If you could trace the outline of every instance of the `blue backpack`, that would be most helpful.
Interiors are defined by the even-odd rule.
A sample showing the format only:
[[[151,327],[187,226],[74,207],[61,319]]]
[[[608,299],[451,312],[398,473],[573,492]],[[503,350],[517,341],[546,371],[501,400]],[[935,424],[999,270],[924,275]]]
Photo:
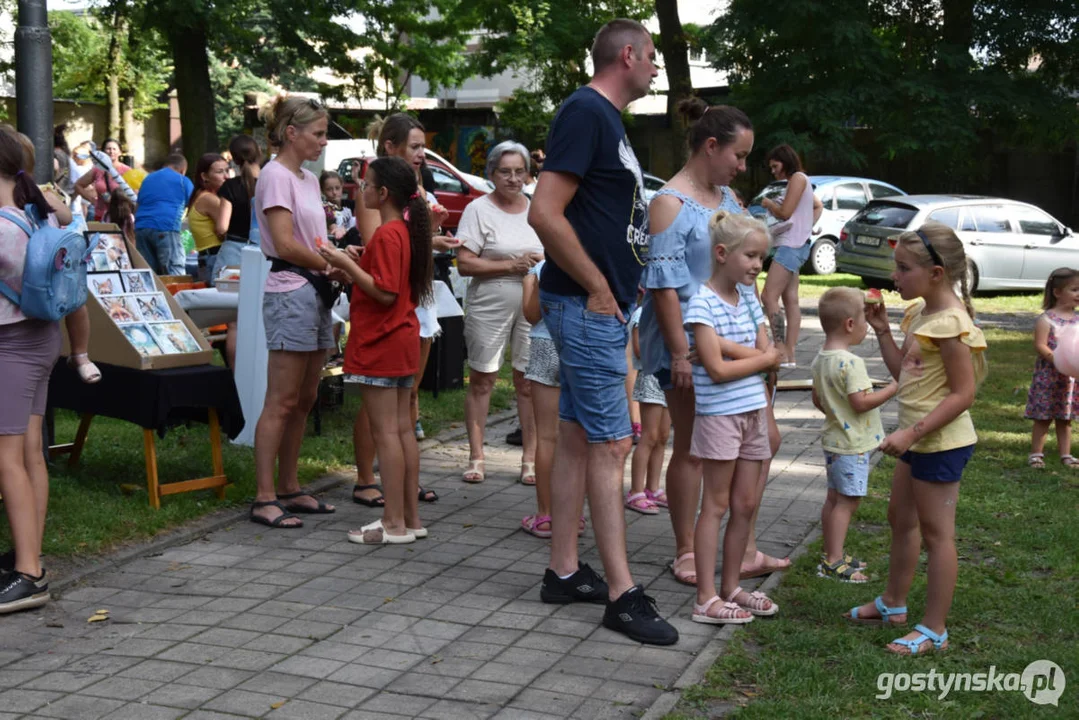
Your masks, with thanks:
[[[29,318],[51,321],[56,321],[84,305],[87,299],[87,265],[92,249],[86,238],[79,233],[50,226],[38,220],[36,208],[29,204],[25,210],[29,225],[22,217],[0,209],[0,216],[14,224],[29,236],[24,265],[21,295],[5,282],[0,281],[0,293],[18,307]]]

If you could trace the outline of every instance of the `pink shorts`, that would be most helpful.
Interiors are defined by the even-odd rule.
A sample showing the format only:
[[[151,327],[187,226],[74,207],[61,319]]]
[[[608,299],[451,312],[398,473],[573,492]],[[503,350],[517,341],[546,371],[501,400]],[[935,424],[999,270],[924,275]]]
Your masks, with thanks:
[[[758,461],[769,460],[772,456],[768,435],[767,408],[734,415],[696,415],[690,449],[690,455],[706,460],[725,461],[740,459]]]

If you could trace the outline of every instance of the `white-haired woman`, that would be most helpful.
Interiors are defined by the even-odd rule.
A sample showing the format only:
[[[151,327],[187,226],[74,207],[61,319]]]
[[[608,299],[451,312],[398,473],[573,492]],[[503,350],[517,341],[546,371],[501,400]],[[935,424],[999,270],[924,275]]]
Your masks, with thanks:
[[[497,144],[488,154],[486,172],[496,187],[492,193],[469,204],[465,209],[458,227],[458,237],[462,243],[458,251],[458,269],[461,275],[473,277],[466,295],[465,335],[470,373],[465,412],[470,448],[470,462],[462,478],[467,482],[482,482],[485,476],[483,444],[491,394],[508,345],[512,351],[511,362],[523,443],[521,483],[535,484],[536,433],[528,381],[524,377],[529,357],[531,327],[522,312],[522,279],[543,257],[542,243],[527,221],[529,202],[522,191],[529,177],[529,152],[522,144],[508,141]]]

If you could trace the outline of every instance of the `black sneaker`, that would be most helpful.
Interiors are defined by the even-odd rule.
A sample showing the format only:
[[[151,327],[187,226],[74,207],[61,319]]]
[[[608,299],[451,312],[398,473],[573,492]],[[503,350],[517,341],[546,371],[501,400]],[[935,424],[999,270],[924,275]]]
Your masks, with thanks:
[[[36,578],[17,572],[7,573],[0,577],[0,614],[6,614],[39,607],[47,603],[50,597],[44,570],[40,577]]]
[[[567,579],[563,580],[550,568],[546,570],[541,587],[541,601],[550,604],[566,604],[577,602],[605,603],[608,599],[608,586],[601,576],[591,569],[588,564],[579,562],[577,571]]]
[[[520,447],[523,445],[523,436],[522,429],[519,427],[508,434],[505,439],[508,445]]]
[[[608,601],[603,619],[603,626],[622,633],[631,639],[645,644],[660,645],[673,645],[679,640],[678,631],[670,624],[659,616],[655,600],[646,594],[641,585],[636,585],[614,601]]]

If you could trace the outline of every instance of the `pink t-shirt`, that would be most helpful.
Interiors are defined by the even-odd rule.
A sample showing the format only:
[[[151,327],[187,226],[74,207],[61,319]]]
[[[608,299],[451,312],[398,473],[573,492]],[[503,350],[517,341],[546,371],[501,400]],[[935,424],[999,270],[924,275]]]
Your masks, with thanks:
[[[326,238],[327,228],[318,179],[310,171],[300,168],[304,178],[297,177],[293,172],[274,159],[262,169],[256,187],[255,199],[256,217],[261,235],[261,249],[266,256],[272,258],[278,257],[270,232],[265,210],[278,207],[289,210],[292,214],[293,238],[313,251],[317,251],[316,237]],[[299,275],[289,272],[270,272],[265,287],[265,292],[288,292],[303,286],[307,281]]]

